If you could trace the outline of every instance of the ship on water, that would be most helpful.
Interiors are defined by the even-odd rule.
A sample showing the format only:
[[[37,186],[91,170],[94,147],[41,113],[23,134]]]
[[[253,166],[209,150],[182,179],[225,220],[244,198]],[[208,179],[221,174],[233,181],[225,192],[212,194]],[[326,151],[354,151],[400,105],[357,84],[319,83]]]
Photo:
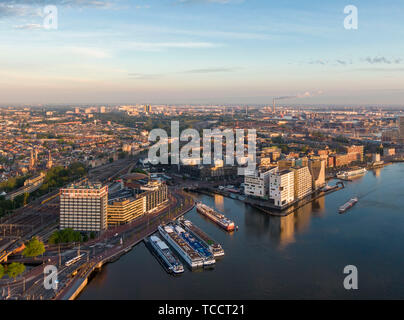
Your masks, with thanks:
[[[177,224],[176,226],[175,224],[175,230],[181,238],[199,254],[203,259],[203,263],[204,267],[213,265],[216,262],[213,254],[209,249],[209,248],[205,246],[195,237],[190,233]]]
[[[351,208],[358,202],[358,198],[354,198],[352,199],[343,205],[339,208],[339,213],[344,213]]]
[[[227,231],[234,231],[235,227],[235,223],[229,219],[224,216],[223,214],[219,213],[213,209],[206,205],[200,202],[198,202],[196,206],[197,212],[205,216],[214,222]]]
[[[367,171],[367,169],[365,168],[361,168],[357,169],[348,171],[342,171],[337,173],[337,178],[347,180],[364,175]]]
[[[165,242],[161,240],[158,236],[152,236],[147,239],[147,242],[150,246],[160,261],[162,261],[167,269],[168,272],[176,274],[184,273],[184,267],[180,262],[174,255]]]
[[[177,233],[173,224],[169,224],[167,225],[158,227],[159,232],[164,239],[170,244],[182,259],[192,268],[203,267],[204,263],[204,259]]]
[[[215,241],[209,236],[199,228],[190,221],[188,220],[180,220],[181,225],[188,231],[201,241],[204,245],[208,247],[215,257],[220,257],[225,255],[224,251],[221,245]]]

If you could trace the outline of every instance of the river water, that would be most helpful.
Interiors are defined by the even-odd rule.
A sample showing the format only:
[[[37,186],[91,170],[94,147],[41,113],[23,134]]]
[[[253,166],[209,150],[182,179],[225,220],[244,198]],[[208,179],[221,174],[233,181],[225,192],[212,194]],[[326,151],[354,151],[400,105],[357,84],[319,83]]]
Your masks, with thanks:
[[[305,206],[287,217],[271,217],[236,200],[220,197],[196,196],[199,200],[222,211],[239,226],[239,231],[228,234],[193,210],[185,216],[220,243],[227,254],[217,262],[214,269],[192,272],[187,270],[180,276],[175,277],[168,275],[142,242],[116,262],[107,265],[91,280],[78,299],[354,299],[377,298],[404,299],[404,164],[396,164],[370,172],[355,181],[346,183],[346,188],[331,194]],[[359,290],[346,290],[343,285],[344,277],[343,270],[346,265],[354,265],[358,268]],[[338,207],[356,195],[359,203],[343,215],[338,214]]]

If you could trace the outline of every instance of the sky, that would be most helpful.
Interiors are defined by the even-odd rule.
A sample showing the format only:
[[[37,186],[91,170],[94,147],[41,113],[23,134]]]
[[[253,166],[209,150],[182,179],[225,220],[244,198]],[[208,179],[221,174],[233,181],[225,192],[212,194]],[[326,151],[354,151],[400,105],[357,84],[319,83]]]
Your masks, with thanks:
[[[286,102],[293,104],[342,104],[404,105],[404,2],[400,0],[284,0],[280,1],[266,0],[0,0],[0,104],[79,103],[134,103],[257,104],[272,104],[272,97],[295,96]],[[343,10],[349,4],[358,8],[358,29],[346,29],[343,22],[348,15]],[[57,29],[45,29],[47,19],[43,9],[49,4],[57,7]]]

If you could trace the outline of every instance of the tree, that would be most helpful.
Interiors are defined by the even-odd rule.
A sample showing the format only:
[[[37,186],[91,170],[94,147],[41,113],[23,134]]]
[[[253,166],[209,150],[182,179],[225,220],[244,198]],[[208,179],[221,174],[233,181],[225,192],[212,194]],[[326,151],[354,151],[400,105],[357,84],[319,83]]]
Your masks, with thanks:
[[[68,228],[67,228],[67,229],[56,231],[50,236],[49,241],[50,244],[67,243],[76,242],[80,242],[83,240],[81,235],[80,232],[72,230],[74,229]]]
[[[5,271],[3,266],[1,264],[0,266],[0,280],[4,275]]]
[[[31,240],[26,243],[25,244],[25,248],[22,254],[23,256],[28,257],[35,257],[43,254],[45,251],[44,243],[37,238],[39,237],[33,237]]]
[[[21,274],[25,271],[25,265],[21,263],[12,262],[7,268],[7,275],[15,280],[16,277]]]

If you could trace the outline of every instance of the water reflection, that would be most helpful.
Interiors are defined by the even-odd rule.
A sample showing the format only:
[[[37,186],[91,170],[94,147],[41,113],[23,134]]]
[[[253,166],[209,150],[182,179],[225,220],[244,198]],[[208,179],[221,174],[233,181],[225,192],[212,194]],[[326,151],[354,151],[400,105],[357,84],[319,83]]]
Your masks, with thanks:
[[[378,178],[379,178],[381,173],[381,169],[379,168],[377,169],[372,170],[373,175]]]
[[[225,211],[224,206],[224,197],[220,195],[215,195],[214,198],[215,207],[220,211],[223,212]]]
[[[214,299],[350,299],[355,298],[366,299],[385,298],[404,299],[404,287],[399,285],[403,281],[402,268],[404,261],[402,246],[404,239],[403,188],[404,164],[387,166],[380,170],[380,177],[370,172],[359,179],[345,184],[346,188],[316,200],[286,217],[271,216],[233,199],[200,195],[194,196],[211,207],[216,207],[239,225],[239,230],[231,235],[193,210],[185,216],[221,244],[226,253],[212,271],[191,272],[187,270],[184,274],[176,278],[169,276],[142,243],[116,262],[105,266],[89,284],[79,299]],[[363,285],[354,294],[342,288],[343,267],[349,264],[356,264],[360,270]],[[338,207],[354,196],[359,196],[359,203],[346,214],[338,215]]]
[[[298,209],[294,212],[286,216],[282,217],[273,216],[246,206],[246,213],[244,217],[244,223],[247,233],[260,237],[269,236],[271,240],[277,247],[282,248],[295,242],[295,235],[301,233],[307,232],[310,227],[311,218],[321,218],[325,213],[325,197],[322,197]]]

